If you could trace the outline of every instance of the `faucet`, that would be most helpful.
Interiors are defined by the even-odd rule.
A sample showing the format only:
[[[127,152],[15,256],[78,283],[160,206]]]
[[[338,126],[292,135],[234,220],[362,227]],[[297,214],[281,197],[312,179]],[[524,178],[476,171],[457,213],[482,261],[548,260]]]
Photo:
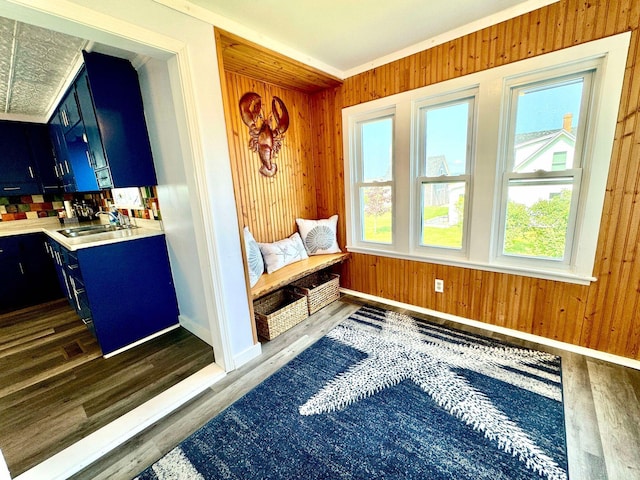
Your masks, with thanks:
[[[109,222],[114,225],[118,227],[122,226],[121,217],[121,215],[118,211],[117,215],[115,212],[111,211],[98,211],[95,215],[97,218],[101,215],[108,215],[109,217]]]

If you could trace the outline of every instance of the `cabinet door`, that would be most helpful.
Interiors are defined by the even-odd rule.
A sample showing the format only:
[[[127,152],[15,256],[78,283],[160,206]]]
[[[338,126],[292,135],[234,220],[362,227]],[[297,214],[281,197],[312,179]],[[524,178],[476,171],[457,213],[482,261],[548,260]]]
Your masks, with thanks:
[[[63,131],[65,133],[76,125],[80,119],[80,112],[75,92],[73,88],[72,88],[62,101],[59,108],[60,118]]]
[[[48,251],[46,235],[42,233],[35,233],[33,234],[21,235],[18,237],[20,252],[21,263],[25,274],[26,286],[25,298],[28,305],[34,305],[62,297],[53,261]]]
[[[27,129],[27,134],[32,158],[37,168],[39,178],[43,193],[57,193],[62,191],[62,187],[59,176],[48,127],[43,124],[28,124]]]
[[[54,148],[55,160],[55,172],[59,179],[65,192],[75,192],[76,188],[72,170],[67,151],[66,146],[62,122],[62,115],[59,109],[51,119],[49,123],[49,128],[51,140]]]
[[[49,253],[54,263],[55,272],[58,279],[58,283],[63,296],[65,296],[71,303],[72,299],[69,286],[69,282],[67,278],[64,265],[65,265],[63,249],[58,243],[50,239],[48,241],[49,249],[48,253]]]
[[[72,167],[73,176],[76,190],[80,192],[89,192],[99,190],[94,170],[92,166],[88,148],[87,140],[82,123],[78,122],[72,129],[66,132],[64,136],[67,154]]]
[[[25,132],[24,124],[18,122],[0,121],[0,193],[8,195],[34,194],[41,193],[36,176],[35,168],[31,160],[31,154],[29,148],[28,139]]]
[[[19,256],[20,252],[17,237],[12,236],[10,237],[0,237],[0,278],[2,278],[2,285],[0,289],[0,312],[4,313],[20,307],[24,305],[24,297],[26,285],[24,268],[20,262]]]
[[[81,112],[82,120],[87,138],[94,169],[100,169],[108,167],[107,160],[104,153],[101,137],[94,108],[91,92],[86,71],[80,75],[76,81],[76,90]]]
[[[156,185],[157,182],[146,124],[137,73],[129,61],[97,53],[83,53],[90,94],[105,156],[114,187],[124,187]]]
[[[178,323],[178,307],[172,279],[164,235],[81,249],[77,251],[80,267],[90,306],[97,339],[104,354],[109,353]]]

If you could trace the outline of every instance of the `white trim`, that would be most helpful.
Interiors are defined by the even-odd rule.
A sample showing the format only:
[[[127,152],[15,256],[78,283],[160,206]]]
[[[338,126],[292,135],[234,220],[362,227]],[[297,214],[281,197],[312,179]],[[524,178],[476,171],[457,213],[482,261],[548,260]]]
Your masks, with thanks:
[[[233,361],[236,369],[242,366],[257,357],[262,354],[261,343],[256,343],[242,352],[241,352],[233,356]]]
[[[342,72],[342,78],[347,78],[429,49],[447,42],[453,40],[457,39],[486,28],[557,2],[560,0],[528,0],[494,14],[482,18],[444,33],[405,48]]]
[[[213,235],[207,235],[202,232],[215,232],[215,226],[210,208],[201,208],[193,212],[194,216],[199,214],[202,224],[202,231],[198,232],[197,223],[195,226],[198,241],[204,239],[206,243],[206,257],[208,261],[202,263],[204,290],[214,294],[205,298],[208,311],[214,313],[214,318],[209,321],[212,328],[211,334],[216,362],[222,366],[228,372],[235,368],[233,363],[232,352],[227,324],[221,320],[225,318],[223,293],[224,289],[219,275],[212,275],[208,268],[215,272],[222,272],[218,260],[216,243]],[[184,114],[188,127],[191,153],[193,158],[194,180],[200,204],[208,206],[212,204],[206,182],[206,169],[198,121],[196,117],[197,106],[191,75],[188,48],[184,46],[176,55],[179,76],[184,102]]]
[[[594,279],[593,274],[599,229],[619,104],[630,40],[630,31],[620,34],[475,73],[351,106],[342,109],[345,199],[348,250],[352,251],[413,260],[516,274],[581,284],[587,284]],[[474,186],[470,207],[469,230],[466,234],[470,239],[467,256],[463,257],[456,252],[441,248],[442,253],[406,247],[402,232],[397,228],[402,216],[393,216],[394,243],[384,247],[361,241],[356,223],[353,185],[356,180],[354,169],[359,167],[354,153],[358,147],[354,127],[357,121],[390,108],[396,108],[396,126],[411,124],[414,145],[417,138],[415,114],[411,113],[411,120],[403,119],[402,112],[426,99],[439,97],[478,86],[477,108],[476,155],[473,170]],[[596,97],[589,120],[596,135],[589,136],[591,162],[584,166],[582,196],[574,242],[574,253],[571,264],[536,259],[496,256],[496,225],[499,218],[499,181],[503,180],[498,162],[500,131],[504,114],[504,85],[516,78],[540,74],[557,75],[572,73],[600,58],[600,66],[597,73],[600,81],[594,92],[607,92]],[[409,155],[395,157],[394,171],[409,171],[416,161],[414,148]],[[404,197],[411,196],[412,183],[403,184],[396,180],[394,201],[399,203]],[[395,149],[401,143],[400,136],[407,134],[396,127]],[[414,211],[412,220],[417,222],[418,212]],[[410,212],[411,208],[402,208],[400,212]],[[598,212],[589,216],[585,212]]]
[[[180,325],[211,346],[212,346],[211,332],[205,329],[199,324],[186,315],[180,314],[178,315]]]
[[[187,402],[226,376],[225,372],[216,364],[211,364],[131,411],[123,415],[109,424],[94,432],[15,478],[15,480],[63,480],[80,471],[110,451],[122,444]]]
[[[107,359],[131,349],[148,341],[158,337],[168,332],[176,329],[180,327],[179,323],[176,324],[155,333],[141,339],[121,348],[107,354],[103,355],[103,358]]]
[[[352,76],[436,46],[538,9],[557,2],[560,0],[527,0],[496,13],[482,18],[457,28],[357,66],[344,70],[336,68],[256,31],[226,17],[192,3],[187,0],[153,0],[156,2],[172,9],[210,23],[227,31],[279,53],[341,79],[345,79]]]
[[[640,371],[640,361],[588,348],[559,341],[536,335],[490,324],[466,318],[429,309],[352,290],[340,287],[340,292],[349,295],[384,304],[409,310],[488,331],[507,335],[524,340],[533,342],[600,360],[635,369]]]

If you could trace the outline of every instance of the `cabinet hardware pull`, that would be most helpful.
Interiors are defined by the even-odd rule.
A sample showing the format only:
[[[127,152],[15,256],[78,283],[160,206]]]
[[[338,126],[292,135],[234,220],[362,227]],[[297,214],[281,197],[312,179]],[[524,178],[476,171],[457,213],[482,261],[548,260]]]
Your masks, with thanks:
[[[57,164],[54,164],[54,169],[55,175],[57,178],[60,177],[59,172],[58,174],[58,169]]]
[[[3,190],[8,191],[12,191],[19,190],[22,188],[20,187],[4,187]]]
[[[66,169],[68,175],[70,173],[69,164],[68,166],[68,162],[66,159],[64,162]]]
[[[33,170],[31,166],[28,166],[29,173],[32,179],[35,178],[34,175]]]
[[[95,168],[95,165],[93,164],[89,150],[85,150],[86,155],[88,162],[91,167],[91,168]]]
[[[21,262],[18,262],[18,265],[20,269],[21,274],[23,275],[25,274],[23,266]]]

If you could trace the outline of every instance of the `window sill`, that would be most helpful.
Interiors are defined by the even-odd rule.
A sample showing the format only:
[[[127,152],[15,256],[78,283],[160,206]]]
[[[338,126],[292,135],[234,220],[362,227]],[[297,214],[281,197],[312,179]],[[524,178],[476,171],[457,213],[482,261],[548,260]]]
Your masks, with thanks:
[[[466,260],[461,258],[457,259],[429,256],[429,257],[372,248],[365,248],[361,247],[347,246],[347,251],[353,253],[367,254],[413,261],[465,268],[516,275],[582,285],[589,285],[598,279],[591,276],[585,276],[559,270],[543,269],[533,269],[528,267],[508,265],[495,263],[486,263]]]

